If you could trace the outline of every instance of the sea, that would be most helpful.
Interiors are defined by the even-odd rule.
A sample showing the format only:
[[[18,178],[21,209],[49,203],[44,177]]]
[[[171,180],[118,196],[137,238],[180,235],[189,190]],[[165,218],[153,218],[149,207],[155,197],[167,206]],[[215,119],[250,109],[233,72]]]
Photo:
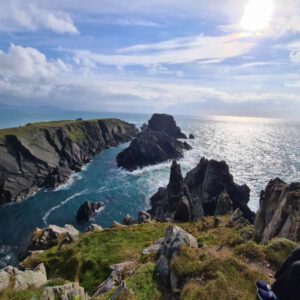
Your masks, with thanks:
[[[0,267],[19,264],[17,257],[21,248],[33,229],[37,227],[43,228],[51,224],[62,226],[66,224],[72,224],[81,231],[86,230],[86,226],[77,226],[75,219],[76,211],[84,201],[97,201],[104,202],[105,206],[90,223],[95,223],[108,228],[114,220],[121,222],[126,213],[136,217],[139,210],[149,209],[149,199],[157,190],[161,186],[168,184],[171,161],[130,172],[118,168],[115,159],[117,154],[128,146],[128,143],[115,148],[107,149],[97,156],[78,173],[74,173],[68,182],[52,191],[42,190],[35,195],[20,203],[9,204],[0,207]],[[300,181],[300,123],[293,121],[247,117],[211,116],[174,116],[183,133],[195,135],[195,139],[188,141],[194,149],[185,152],[184,158],[180,159],[183,174],[195,167],[203,156],[210,159],[225,160],[228,164],[236,182],[240,184],[246,183],[251,188],[251,196],[249,205],[254,212],[258,209],[260,192],[264,189],[269,180],[278,177],[288,182]],[[7,106],[0,108],[0,128],[14,127],[38,121],[69,120],[78,118],[89,119],[113,117],[134,123],[138,128],[150,118],[151,114],[136,114],[66,111],[49,108],[24,108]]]

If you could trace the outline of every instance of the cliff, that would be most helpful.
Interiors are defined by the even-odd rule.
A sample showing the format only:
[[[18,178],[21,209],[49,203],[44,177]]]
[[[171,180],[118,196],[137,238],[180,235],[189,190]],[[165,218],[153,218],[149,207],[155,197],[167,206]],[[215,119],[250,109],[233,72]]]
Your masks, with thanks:
[[[120,144],[131,140],[138,131],[133,125],[117,119],[104,119],[102,120],[76,121],[66,121],[52,122],[29,124],[23,127],[0,130],[0,204],[19,201],[31,194],[42,188],[53,188],[65,182],[74,171],[78,171],[95,156],[106,148],[116,146]]]

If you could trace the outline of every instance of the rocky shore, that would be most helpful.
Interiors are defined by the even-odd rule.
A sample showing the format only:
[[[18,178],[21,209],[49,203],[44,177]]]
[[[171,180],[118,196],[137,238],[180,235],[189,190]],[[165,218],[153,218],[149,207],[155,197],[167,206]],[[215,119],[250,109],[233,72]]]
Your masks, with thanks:
[[[65,183],[72,173],[79,171],[84,165],[92,160],[94,156],[98,154],[106,148],[116,146],[122,143],[130,141],[138,131],[133,125],[117,119],[104,119],[106,120],[74,121],[65,121],[30,124],[22,127],[0,130],[0,204],[20,201],[30,195],[42,188],[54,188],[63,183]]]

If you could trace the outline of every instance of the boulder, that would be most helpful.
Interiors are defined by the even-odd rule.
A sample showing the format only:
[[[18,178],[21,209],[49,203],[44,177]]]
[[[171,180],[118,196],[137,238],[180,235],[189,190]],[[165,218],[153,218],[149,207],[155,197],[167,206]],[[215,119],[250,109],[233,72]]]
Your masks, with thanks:
[[[195,139],[195,136],[193,134],[189,134],[189,139]]]
[[[163,131],[169,135],[170,136],[175,138],[176,139],[180,138],[184,139],[188,138],[181,131],[181,129],[177,126],[173,116],[165,114],[153,114],[151,118],[148,122],[148,128],[149,128],[155,131]]]
[[[94,292],[93,297],[94,298],[106,293],[116,287],[121,285],[125,277],[131,276],[135,271],[138,265],[136,261],[129,261],[118,264],[117,264],[110,266],[110,267],[112,271],[109,277],[96,288]]]
[[[91,224],[91,226],[90,224],[87,230],[87,232],[100,232],[104,230],[100,225],[95,224]]]
[[[100,210],[100,209],[104,207],[104,204],[99,202],[100,203],[92,203],[88,201],[87,201],[83,203],[78,210],[76,216],[76,221],[79,223],[87,223],[90,219],[91,218],[96,216],[96,215]]]
[[[163,244],[164,240],[164,238],[162,238],[160,239],[153,244],[143,249],[142,254],[145,255],[157,254],[158,253],[160,249]]]
[[[262,243],[266,243],[274,237],[283,237],[298,242],[300,241],[300,182],[288,184],[278,178],[270,181],[265,190],[261,193],[259,209],[255,219],[255,236],[257,240]]]
[[[9,288],[19,291],[20,290],[25,290],[32,287],[36,288],[40,288],[41,286],[45,285],[47,281],[46,270],[44,264],[39,264],[35,269],[22,271],[16,268],[9,266],[1,270],[0,271],[0,294],[4,289]]]
[[[138,223],[151,223],[152,221],[150,213],[143,211],[139,211],[138,216]]]
[[[20,254],[20,259],[22,260],[28,256],[29,252],[39,250],[45,250],[50,248],[61,243],[70,243],[74,241],[79,235],[79,231],[71,225],[65,225],[64,227],[60,227],[55,225],[49,225],[48,227],[43,229],[37,228],[33,231]]]
[[[170,265],[171,261],[174,256],[178,255],[179,251],[182,246],[187,246],[195,248],[198,248],[197,239],[179,227],[172,225],[166,229],[164,240],[162,245],[159,251],[159,258],[156,263],[156,268],[157,274],[161,284],[167,288],[171,286],[171,277],[175,276],[171,274]],[[172,290],[176,287],[172,286]]]
[[[77,283],[70,283],[60,286],[46,287],[44,290],[40,299],[43,300],[54,300],[58,299],[67,300],[75,299],[86,300],[90,299],[90,298],[85,291],[83,287],[79,286],[79,284]]]
[[[215,216],[232,214],[233,210],[233,205],[229,195],[226,193],[222,193],[219,197],[217,201],[217,203],[215,211]]]
[[[230,223],[234,225],[239,225],[243,226],[248,225],[250,224],[248,220],[244,218],[243,212],[238,208],[237,208],[232,215],[230,219]]]
[[[121,152],[117,156],[117,162],[118,166],[126,169],[132,171],[149,165],[153,165],[159,163],[172,159],[183,158],[183,150],[190,150],[191,146],[185,142],[178,141],[173,137],[169,136],[166,132],[162,131],[154,131],[149,129],[136,135],[136,138],[131,142],[130,146]]]
[[[117,228],[121,227],[126,228],[127,226],[120,223],[114,220],[112,223],[112,227],[111,225],[112,228]]]
[[[123,220],[123,224],[129,226],[129,225],[133,225],[135,222],[133,218],[128,214],[126,214]]]

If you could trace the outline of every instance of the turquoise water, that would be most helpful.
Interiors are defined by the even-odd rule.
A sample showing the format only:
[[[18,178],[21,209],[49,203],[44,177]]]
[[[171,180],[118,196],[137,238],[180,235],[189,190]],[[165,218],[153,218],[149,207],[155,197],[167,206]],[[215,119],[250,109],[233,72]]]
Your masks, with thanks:
[[[158,187],[168,183],[170,161],[130,173],[117,168],[115,160],[116,154],[128,145],[122,145],[118,147],[106,150],[98,156],[87,166],[80,173],[74,174],[68,183],[54,191],[42,191],[22,203],[6,205],[0,208],[0,265],[17,262],[16,257],[19,248],[34,227],[44,227],[50,224],[62,225],[67,224],[72,224],[83,231],[85,227],[78,227],[75,221],[75,214],[80,205],[86,200],[106,202],[105,207],[92,222],[106,227],[110,226],[113,220],[121,221],[126,213],[136,216],[138,211],[149,206],[148,200]],[[196,138],[189,141],[193,149],[185,153],[185,157],[180,162],[185,173],[196,165],[202,156],[226,160],[237,183],[247,183],[251,189],[250,207],[255,211],[258,206],[259,193],[270,179],[278,176],[287,181],[300,180],[300,146],[299,123],[291,123],[278,120],[247,118],[209,117],[196,118],[179,116],[175,118],[185,133],[193,133]],[[0,113],[0,127],[10,127],[35,121],[82,118],[117,117],[133,123],[139,126],[148,119],[149,115],[66,112],[42,109],[18,111],[6,108],[6,114]]]

